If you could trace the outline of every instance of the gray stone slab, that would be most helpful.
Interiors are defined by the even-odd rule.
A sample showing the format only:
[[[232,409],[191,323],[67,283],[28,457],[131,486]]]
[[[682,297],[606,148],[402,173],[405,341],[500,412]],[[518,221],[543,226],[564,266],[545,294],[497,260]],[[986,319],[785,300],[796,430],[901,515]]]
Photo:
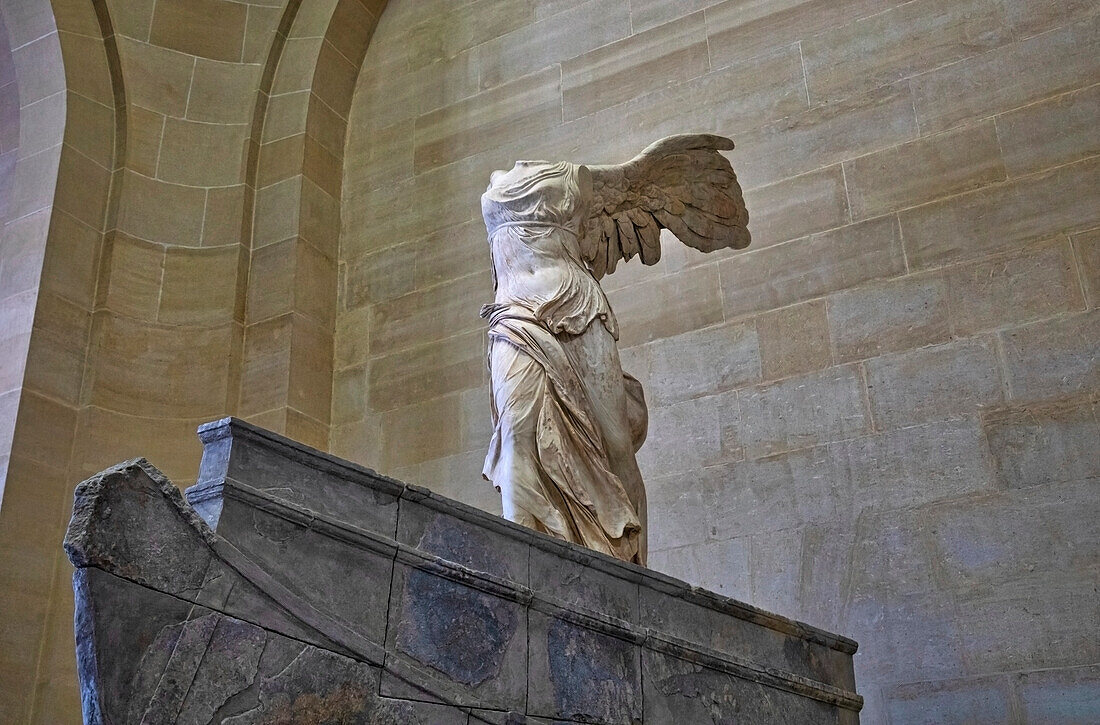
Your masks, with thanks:
[[[740,617],[694,602],[647,587],[642,587],[639,624],[653,631],[699,645],[707,649],[761,665],[849,688],[855,688],[850,655],[823,642],[812,642],[796,636],[760,626],[752,620],[765,614],[746,607]],[[727,609],[738,606],[730,599]]]
[[[527,615],[523,604],[405,563],[398,563],[394,571],[386,649],[431,668],[471,696],[482,706],[523,710],[526,702]],[[387,696],[424,697],[425,693],[387,674],[383,676],[382,693]]]
[[[893,722],[908,723],[960,722],[1010,722],[1011,684],[1007,677],[992,677],[932,682],[909,683],[889,687],[885,697],[885,710]]]
[[[528,669],[529,687],[528,712],[536,716],[593,723],[631,723],[639,720],[642,712],[639,649],[634,643],[578,625],[555,616],[532,610],[530,614],[530,644]]]
[[[1091,398],[1058,400],[1029,405],[1009,406],[983,411],[983,425],[991,454],[998,485],[1005,488],[1018,488],[1048,483],[1100,478],[1100,403]]]
[[[768,697],[760,697],[766,686],[711,669],[698,664],[646,650],[642,655],[642,674],[645,685],[644,696],[646,718],[648,722],[671,723],[738,722],[827,724],[831,725],[841,723],[838,711],[826,703],[784,692],[768,690]]]
[[[1063,316],[1054,320],[1035,323],[1001,333],[1009,388],[1013,398],[1022,401],[1083,394],[1100,389],[1100,321],[1100,311],[1093,310],[1075,315]]]
[[[568,546],[553,545],[552,548],[533,547],[531,551],[530,568],[531,587],[535,594],[551,599],[563,605],[617,618],[629,622],[636,621],[638,609],[638,588],[636,582],[612,574],[590,565],[595,556],[586,550]]]
[[[254,562],[299,596],[310,600],[312,604],[353,627],[369,639],[380,644],[385,640],[386,612],[393,567],[394,547],[380,547],[368,539],[352,540],[348,537],[335,538],[330,532],[311,527],[308,520],[292,520],[280,515],[288,512],[226,506],[219,524],[219,531],[232,531],[232,543]]]
[[[872,414],[877,429],[887,429],[973,415],[979,406],[999,403],[1004,398],[996,352],[992,341],[980,338],[971,338],[941,345],[876,358],[865,362]]]
[[[403,488],[402,484],[374,472],[234,418],[228,418],[200,426],[199,436],[205,446],[197,484],[188,490],[187,498],[215,528],[219,510],[204,501],[219,493],[219,487],[235,481],[258,490],[275,499],[298,505],[366,530],[392,537],[396,528],[397,499]]]
[[[490,573],[521,585],[528,584],[529,544],[525,541],[503,537],[477,523],[457,517],[432,505],[438,497],[427,495],[424,500],[419,501],[406,497],[401,500],[397,541],[471,569]]]
[[[406,486],[230,419],[205,428],[225,435],[207,435],[206,477],[190,494],[216,530],[187,505],[175,487],[144,460],[122,464],[80,484],[66,546],[76,571],[78,658],[88,721],[221,722],[234,724],[292,722],[430,723],[434,725],[663,722],[643,711],[641,660],[643,650],[711,674],[693,678],[691,687],[738,693],[744,714],[784,712],[801,722],[853,722],[862,700],[852,692],[852,641],[704,591],[655,572],[555,540],[417,487]],[[845,546],[824,547],[835,531],[814,532],[822,568],[841,557]],[[692,716],[695,704],[665,693],[659,705]],[[722,478],[707,478],[704,487],[717,507]],[[813,719],[823,706],[834,719]],[[820,448],[812,459],[828,462]],[[827,594],[828,581],[813,584]]]
[[[741,439],[747,458],[755,458],[854,437],[871,431],[863,386],[858,369],[852,364],[739,391],[738,395],[741,417]]]

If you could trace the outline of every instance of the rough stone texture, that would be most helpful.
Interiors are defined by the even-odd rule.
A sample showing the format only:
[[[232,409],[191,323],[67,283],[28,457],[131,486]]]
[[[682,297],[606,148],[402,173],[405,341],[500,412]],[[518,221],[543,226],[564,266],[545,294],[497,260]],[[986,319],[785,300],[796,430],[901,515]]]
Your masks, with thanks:
[[[1095,484],[1096,314],[1100,277],[1096,115],[1098,39],[1096,2],[1009,0],[633,0],[623,3],[535,0],[533,17],[476,46],[429,65],[406,64],[421,51],[403,48],[418,0],[393,0],[367,59],[380,69],[358,86],[348,152],[382,162],[364,183],[348,170],[341,257],[355,276],[399,285],[403,302],[369,300],[353,288],[342,298],[337,347],[361,352],[365,338],[401,341],[408,324],[373,314],[428,300],[445,306],[491,297],[490,280],[473,276],[477,259],[488,266],[475,223],[482,183],[467,183],[522,157],[617,162],[646,140],[670,133],[705,131],[728,135],[738,146],[729,156],[745,186],[754,246],[744,252],[678,256],[667,243],[655,269],[624,265],[601,281],[621,321],[622,365],[644,383],[651,408],[649,439],[638,455],[649,498],[652,566],[702,586],[860,636],[855,661],[868,722],[949,721],[951,708],[1011,723],[1059,719],[1023,704],[1023,681],[1033,679],[1032,694],[1060,680],[1033,673],[1054,651],[1058,669],[1095,665],[1079,643],[1097,628],[1088,608],[1057,608],[1099,574],[1086,520]],[[417,355],[380,345],[339,366],[369,369],[365,406],[334,398],[334,411],[347,410],[332,439],[333,451],[491,510],[495,493],[480,480],[480,456],[489,432],[468,422],[488,415],[486,383],[473,369],[476,320],[435,320],[435,339]],[[560,65],[564,84],[559,104],[494,136],[495,146],[435,148],[441,159],[471,153],[453,164],[412,168],[413,142],[399,125],[446,118],[453,128],[491,128],[504,95],[551,84]],[[964,511],[951,546],[995,559],[1012,604],[971,598],[961,572],[938,557],[934,522],[952,506]],[[1026,534],[979,543],[982,518],[1011,521],[1012,491],[1066,501],[1065,520],[1044,516],[1011,524],[1031,527]],[[1030,601],[1037,614],[1028,631],[1055,633],[1050,642],[1006,642]],[[441,270],[430,279],[407,278],[386,260],[416,250],[415,266]],[[486,28],[500,27],[483,4],[461,11]],[[995,675],[978,666],[982,652],[1004,652]],[[408,379],[407,397],[394,396],[396,355]],[[459,104],[486,112],[465,122],[443,109]],[[433,209],[433,218],[418,218],[398,201]],[[1055,570],[1042,589],[1030,579],[1035,569]],[[1090,678],[1073,674],[1074,692],[1088,692]],[[699,63],[700,33],[706,37],[707,65]],[[428,425],[434,412],[455,425]],[[980,626],[971,605],[994,624]]]
[[[49,0],[11,0],[0,11],[0,345],[0,489],[5,493],[0,523],[0,608],[24,612],[6,623],[0,654],[0,721],[26,723],[73,722],[79,709],[71,650],[72,600],[63,559],[52,545],[72,483],[118,460],[146,453],[182,484],[194,481],[200,450],[189,433],[197,424],[232,412],[264,419],[269,426],[321,447],[327,446],[330,420],[342,153],[355,77],[385,1],[379,0],[225,2],[216,0],[53,2]],[[50,583],[18,584],[32,570]],[[27,517],[28,508],[54,512]]]
[[[164,476],[142,459],[121,464],[79,485],[65,547],[76,569],[76,645],[86,722],[256,723],[354,722],[372,725],[594,723],[609,725],[693,721],[705,710],[751,722],[855,723],[862,700],[853,692],[852,641],[689,586],[684,583],[545,536],[420,489],[412,488],[231,418],[203,427],[205,480],[187,491],[193,510]],[[396,529],[380,533],[357,524],[379,497],[396,497]],[[277,485],[261,491],[248,483],[268,479]]]
[[[180,484],[194,480],[200,448],[189,432],[201,421],[232,413],[490,510],[497,494],[478,479],[488,401],[476,351],[477,319],[444,319],[425,349],[378,346],[406,321],[378,318],[351,281],[384,279],[387,255],[413,252],[414,273],[381,290],[412,303],[430,287],[458,308],[488,296],[487,259],[475,201],[490,170],[524,156],[615,161],[665,133],[706,130],[735,138],[734,165],[750,161],[762,186],[746,191],[759,267],[769,264],[766,247],[788,245],[800,270],[777,298],[736,289],[762,276],[667,254],[656,277],[613,304],[634,310],[622,333],[638,345],[726,324],[757,326],[763,379],[732,383],[744,387],[847,363],[832,354],[831,294],[877,280],[945,267],[952,337],[994,336],[998,367],[1014,366],[1006,400],[1021,411],[1095,393],[1095,379],[1053,353],[1087,339],[1083,328],[1061,340],[1011,337],[1023,325],[1067,327],[1080,286],[1089,310],[1100,300],[1096,182],[1097,4],[1090,0],[969,2],[874,0],[518,0],[499,3],[458,0],[262,0],[237,9],[173,2],[8,0],[2,10],[11,63],[0,60],[0,189],[9,188],[0,265],[4,362],[0,370],[0,442],[12,441],[0,518],[0,608],[5,614],[0,662],[0,721],[26,723],[72,722],[79,707],[71,649],[72,613],[67,568],[56,547],[73,483],[122,458],[147,454]],[[714,590],[742,593],[764,606],[855,632],[853,616],[876,611],[848,581],[811,565],[818,512],[780,507],[773,523],[730,509],[700,533],[700,500],[677,509],[682,522],[651,561]],[[413,172],[417,122],[422,116],[537,73],[553,77],[563,61],[581,78],[594,58],[634,65],[632,98],[563,124],[560,104],[520,126],[547,129],[528,138],[442,110],[433,129],[496,128],[491,148],[441,167]],[[942,492],[958,489],[960,502],[989,495],[976,481],[993,476],[993,456],[977,456],[973,486],[946,477],[889,479],[831,501],[829,511],[867,511],[859,522],[838,519],[832,526],[893,549],[880,578],[901,587],[912,566],[939,567],[895,527],[923,531],[920,514]],[[706,419],[691,429],[667,426],[643,452],[643,475],[689,484],[739,459],[737,393],[705,390],[714,366],[691,363],[702,378],[676,382],[705,403]],[[1059,692],[1086,692],[1091,680],[1078,668],[1039,676],[1025,655],[1005,665],[1011,720],[1049,719]],[[898,250],[863,252],[854,275],[837,246],[794,256],[808,234],[846,235],[865,209],[899,219]],[[887,721],[886,699],[896,686],[934,681],[946,693],[951,685],[916,663],[902,669],[871,667],[872,655],[892,644],[863,628],[859,671],[871,718]],[[814,311],[786,357],[798,370],[769,372],[768,313],[784,314],[805,289]],[[203,168],[202,148],[184,154],[181,145],[203,122],[251,127],[246,159],[229,153]],[[156,242],[165,250],[158,294],[125,268],[124,235]],[[151,328],[148,344],[99,360],[105,319],[134,316],[127,329]],[[864,444],[886,446],[901,471],[919,471],[933,444],[875,431]],[[214,340],[211,379],[185,368],[183,338]],[[1028,437],[1054,472],[1070,470],[1063,426],[1064,434]],[[164,417],[88,405],[87,400],[138,402],[150,390],[165,397]],[[919,605],[956,618],[955,583],[939,577]],[[703,460],[661,453],[679,430],[723,454]],[[782,586],[769,587],[766,555],[772,538],[787,551]],[[776,489],[820,501],[821,476],[781,489],[787,472],[774,467]],[[1064,524],[1042,532],[1070,548],[1082,507],[1069,506]],[[270,319],[247,318],[249,296],[295,310]],[[840,571],[864,549],[842,536],[831,560]],[[937,154],[967,137],[982,142],[947,164]],[[909,428],[922,438],[939,424],[982,420],[976,405],[962,417]],[[998,182],[987,134],[993,123],[1007,180]],[[157,175],[162,144],[182,166],[164,165],[165,177],[202,183],[174,185]],[[352,390],[366,377],[365,399],[329,394],[330,364],[333,390]],[[707,66],[692,36],[702,12]],[[920,175],[900,175],[886,160],[911,162]],[[471,148],[444,145],[434,148],[444,159]],[[1073,260],[1050,251],[1068,237]],[[685,80],[676,53],[701,75]],[[1010,540],[1016,559],[1043,566]],[[1031,479],[1050,496],[1075,494]],[[629,264],[605,281],[630,280]],[[198,418],[177,417],[200,401]],[[1077,578],[1094,576],[1085,560]]]

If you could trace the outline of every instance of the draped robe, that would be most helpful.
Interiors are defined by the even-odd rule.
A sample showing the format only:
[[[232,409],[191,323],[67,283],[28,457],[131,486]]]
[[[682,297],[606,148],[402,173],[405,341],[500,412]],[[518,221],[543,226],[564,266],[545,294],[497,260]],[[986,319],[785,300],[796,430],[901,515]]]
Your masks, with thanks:
[[[488,362],[492,384],[492,414],[494,430],[482,473],[501,492],[504,517],[528,527],[628,561],[645,564],[646,498],[635,455],[645,438],[647,414],[640,384],[621,369],[617,348],[617,322],[604,293],[582,257],[579,241],[592,191],[586,168],[571,163],[519,162],[509,172],[495,172],[482,201],[493,265],[496,301],[481,310],[489,322]]]

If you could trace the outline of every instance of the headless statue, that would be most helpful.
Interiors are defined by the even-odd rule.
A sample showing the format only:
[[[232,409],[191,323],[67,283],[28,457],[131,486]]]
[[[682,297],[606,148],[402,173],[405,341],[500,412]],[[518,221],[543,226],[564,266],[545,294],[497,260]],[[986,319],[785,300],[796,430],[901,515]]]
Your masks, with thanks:
[[[629,562],[646,564],[646,493],[635,456],[647,434],[647,411],[640,383],[621,369],[617,346],[618,324],[598,280],[637,254],[647,266],[660,260],[660,229],[667,228],[681,241],[704,252],[748,246],[750,238],[742,193],[729,162],[718,151],[733,149],[731,140],[713,135],[678,135],[659,140],[625,165],[587,166],[564,162],[518,161],[512,170],[494,172],[482,202],[494,273],[495,301],[481,309],[489,324],[488,366],[491,373],[493,434],[482,474],[501,492],[504,516],[511,521]]]

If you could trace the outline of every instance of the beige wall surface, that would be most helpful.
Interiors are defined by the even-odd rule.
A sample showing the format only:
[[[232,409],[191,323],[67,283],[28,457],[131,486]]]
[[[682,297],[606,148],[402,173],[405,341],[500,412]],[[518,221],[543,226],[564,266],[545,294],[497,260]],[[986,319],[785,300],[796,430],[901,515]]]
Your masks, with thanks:
[[[484,326],[476,310],[493,295],[478,199],[491,171],[523,158],[619,163],[664,134],[693,131],[726,133],[738,144],[730,156],[746,190],[754,242],[747,252],[701,255],[666,239],[664,260],[650,269],[633,262],[604,281],[621,322],[624,367],[643,381],[651,408],[651,434],[640,456],[651,500],[652,566],[702,586],[858,639],[857,674],[868,723],[987,721],[1067,722],[1100,693],[1100,420],[1100,7],[1081,0],[726,0],[394,0],[383,16],[359,77],[345,155],[331,444],[334,452],[488,509],[499,510],[497,496],[478,474],[489,434]]]
[[[71,569],[60,547],[76,482],[126,457],[146,456],[182,487],[195,479],[201,449],[193,432],[200,423],[234,413],[323,449],[328,441],[342,155],[354,82],[384,0],[54,0],[2,0],[9,56],[0,52],[0,189],[9,220],[0,247],[0,443],[12,441],[0,454],[6,473],[0,522],[0,723],[73,723],[81,717],[74,656]]]

